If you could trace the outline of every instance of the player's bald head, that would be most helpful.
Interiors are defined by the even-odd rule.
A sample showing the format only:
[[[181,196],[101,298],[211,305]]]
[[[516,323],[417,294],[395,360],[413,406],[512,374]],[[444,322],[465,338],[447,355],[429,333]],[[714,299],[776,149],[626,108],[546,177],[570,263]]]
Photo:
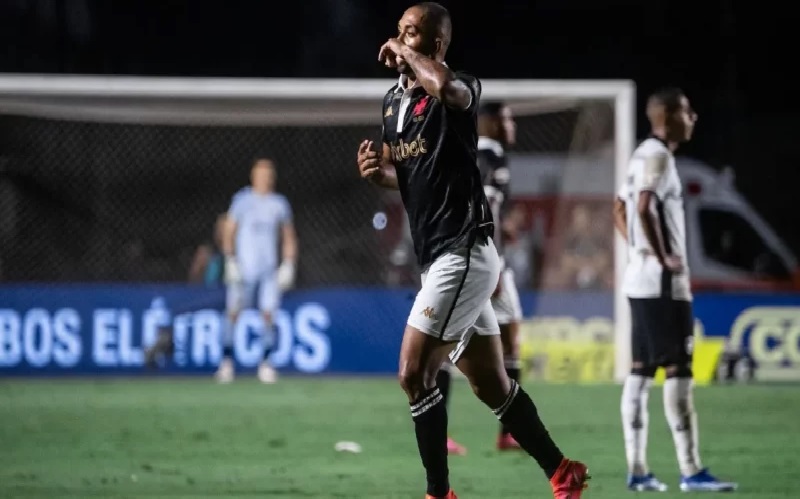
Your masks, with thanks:
[[[449,11],[443,6],[436,2],[421,2],[411,8],[420,10],[422,23],[426,32],[431,34],[440,39],[442,46],[441,50],[443,54],[448,48],[452,38],[452,23]]]
[[[681,109],[685,95],[681,89],[676,87],[667,87],[659,90],[650,95],[648,99],[646,111],[649,121],[653,124],[663,123],[669,115],[674,113]]]

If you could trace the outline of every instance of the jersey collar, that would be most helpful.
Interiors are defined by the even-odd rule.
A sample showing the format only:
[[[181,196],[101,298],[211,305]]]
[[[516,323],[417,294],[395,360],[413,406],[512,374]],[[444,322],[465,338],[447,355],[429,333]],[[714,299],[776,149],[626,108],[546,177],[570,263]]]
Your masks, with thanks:
[[[484,136],[478,137],[477,148],[480,150],[490,149],[498,156],[504,156],[504,149],[501,143],[494,139]]]
[[[664,140],[657,136],[653,134],[651,134],[647,137],[650,139],[653,139],[658,141],[662,143],[663,145],[669,149],[669,144]]]

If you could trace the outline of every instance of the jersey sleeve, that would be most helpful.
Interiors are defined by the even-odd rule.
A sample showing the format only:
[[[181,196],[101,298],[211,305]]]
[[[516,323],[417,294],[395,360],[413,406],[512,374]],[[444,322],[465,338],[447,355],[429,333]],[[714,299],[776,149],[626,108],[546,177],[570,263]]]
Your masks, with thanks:
[[[236,193],[233,197],[228,212],[228,216],[237,223],[240,222],[245,208],[246,200],[248,196],[246,191],[243,190]]]
[[[629,190],[628,181],[626,178],[626,181],[622,183],[618,190],[616,195],[619,200],[626,201],[627,199],[629,194]]]
[[[664,152],[659,151],[647,156],[644,160],[644,164],[638,184],[638,192],[649,191],[655,193],[660,199],[665,196],[667,189],[667,166],[669,162],[668,155]]]
[[[291,206],[287,199],[284,197],[282,197],[280,220],[282,224],[291,224],[293,221],[293,214]]]
[[[476,113],[478,108],[482,90],[481,82],[475,77],[466,73],[458,72],[456,74],[456,79],[464,83],[470,91],[471,97],[469,105],[464,111],[472,114]]]

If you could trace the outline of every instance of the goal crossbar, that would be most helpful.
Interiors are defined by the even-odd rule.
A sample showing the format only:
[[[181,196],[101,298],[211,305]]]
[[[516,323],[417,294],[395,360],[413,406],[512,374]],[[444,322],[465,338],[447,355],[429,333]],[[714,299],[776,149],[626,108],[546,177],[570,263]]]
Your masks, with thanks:
[[[287,79],[108,76],[92,76],[0,73],[0,114],[16,114],[58,119],[137,123],[270,125],[349,124],[380,125],[379,101],[397,80],[391,79]],[[614,102],[615,186],[623,183],[628,160],[635,146],[636,114],[635,84],[628,80],[511,80],[484,79],[482,98],[505,101],[517,112],[546,112],[570,107],[581,101],[599,100]],[[615,286],[615,302],[616,347],[615,378],[622,381],[630,366],[630,342],[629,311],[619,286]],[[626,262],[626,246],[620,236],[615,236],[615,275],[620,278]]]

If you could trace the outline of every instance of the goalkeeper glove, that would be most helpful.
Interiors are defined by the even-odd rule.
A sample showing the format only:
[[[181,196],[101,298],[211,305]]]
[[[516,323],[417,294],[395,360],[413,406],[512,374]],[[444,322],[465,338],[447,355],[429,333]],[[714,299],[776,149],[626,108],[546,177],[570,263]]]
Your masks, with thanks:
[[[294,284],[295,278],[295,266],[293,262],[285,261],[278,267],[278,284],[281,290],[286,290],[292,288]]]
[[[241,273],[237,262],[234,257],[230,256],[225,259],[224,279],[226,285],[231,285],[240,283],[242,279]]]

